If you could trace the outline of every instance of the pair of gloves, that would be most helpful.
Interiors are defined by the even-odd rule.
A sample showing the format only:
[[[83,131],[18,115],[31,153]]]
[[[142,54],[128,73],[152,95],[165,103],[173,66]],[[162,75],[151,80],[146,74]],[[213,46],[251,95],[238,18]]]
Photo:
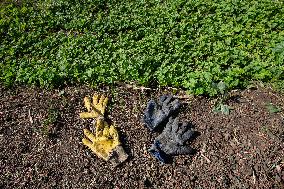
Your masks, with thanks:
[[[155,140],[149,151],[152,155],[160,161],[166,164],[167,156],[171,155],[190,154],[194,151],[192,148],[185,145],[186,141],[192,138],[195,133],[191,128],[188,123],[185,122],[180,125],[178,117],[174,118],[172,116],[178,109],[181,106],[177,99],[173,101],[172,96],[161,96],[157,103],[152,99],[148,104],[145,112],[144,119],[145,124],[151,131],[155,131],[164,126],[165,126],[162,132]],[[96,119],[95,126],[95,135],[89,129],[84,129],[85,138],[82,140],[83,144],[90,148],[95,154],[106,161],[110,161],[115,166],[125,161],[128,157],[120,143],[117,130],[113,125],[109,126],[104,117],[105,111],[108,101],[107,97],[94,94],[92,101],[87,97],[84,98],[84,104],[88,111],[80,113],[80,118],[91,118]]]
[[[128,156],[125,152],[119,140],[119,136],[117,130],[113,125],[109,126],[109,124],[105,121],[104,116],[106,107],[108,102],[108,98],[103,95],[102,96],[95,94],[93,95],[92,104],[89,98],[85,96],[84,101],[85,106],[89,112],[83,112],[79,114],[81,118],[91,118],[96,119],[95,126],[95,135],[89,129],[84,129],[85,138],[82,139],[83,144],[90,148],[95,154],[106,161],[110,161],[114,166],[116,166],[126,160]]]
[[[179,123],[179,117],[173,118],[172,115],[179,109],[180,105],[179,101],[177,99],[173,100],[173,97],[169,95],[165,95],[160,97],[158,101],[150,100],[148,103],[143,119],[144,123],[148,127],[150,131],[155,131],[160,129],[164,127],[164,128],[160,135],[156,138],[149,151],[152,155],[162,163],[166,163],[169,156],[176,155],[180,155],[191,154],[193,153],[193,149],[185,144],[186,141],[190,139],[195,135],[195,131],[193,131],[190,125],[187,122]]]

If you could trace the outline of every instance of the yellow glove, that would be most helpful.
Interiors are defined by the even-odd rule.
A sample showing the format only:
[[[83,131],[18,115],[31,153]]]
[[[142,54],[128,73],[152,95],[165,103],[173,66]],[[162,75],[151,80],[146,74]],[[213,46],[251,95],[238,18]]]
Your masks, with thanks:
[[[104,115],[107,103],[108,103],[108,98],[103,95],[100,96],[96,94],[93,95],[93,100],[92,105],[89,98],[87,97],[84,98],[84,102],[86,109],[87,107],[88,112],[83,112],[79,114],[80,116],[80,118],[93,118],[104,117]]]
[[[84,129],[84,133],[87,138],[82,139],[83,144],[87,146],[98,156],[106,161],[111,161],[113,164],[115,166],[121,163],[126,160],[128,156],[124,151],[121,145],[120,144],[118,133],[115,127],[111,125],[109,128],[109,126],[104,120],[100,119],[99,118],[96,122],[96,131],[95,135],[88,130],[89,129]]]

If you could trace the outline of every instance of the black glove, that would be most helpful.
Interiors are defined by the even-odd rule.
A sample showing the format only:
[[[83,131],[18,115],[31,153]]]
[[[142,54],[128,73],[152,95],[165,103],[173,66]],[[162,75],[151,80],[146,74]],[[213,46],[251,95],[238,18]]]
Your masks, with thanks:
[[[154,143],[149,151],[152,155],[160,161],[164,163],[166,162],[167,156],[168,155],[180,155],[191,154],[193,153],[193,149],[189,146],[185,146],[185,142],[193,137],[195,133],[195,131],[193,131],[188,123],[185,123],[179,124],[179,119],[177,118],[173,119],[171,116],[165,128],[161,134],[155,139]]]
[[[159,125],[168,119],[168,117],[180,107],[180,103],[179,103],[178,99],[172,101],[172,96],[170,95],[164,95],[160,97],[158,103],[157,103],[153,100],[151,100],[149,101],[144,115],[143,120],[147,127],[152,131],[156,129]]]

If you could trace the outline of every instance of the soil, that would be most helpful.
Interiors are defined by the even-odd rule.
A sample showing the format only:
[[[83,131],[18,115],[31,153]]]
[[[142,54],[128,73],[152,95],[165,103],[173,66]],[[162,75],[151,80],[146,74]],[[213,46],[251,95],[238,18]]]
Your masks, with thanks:
[[[173,157],[172,163],[162,164],[152,157],[147,151],[159,133],[151,132],[145,127],[142,121],[143,113],[147,103],[151,98],[156,99],[161,95],[171,93],[182,97],[184,92],[173,89],[139,90],[117,86],[115,87],[102,87],[96,90],[85,87],[68,87],[58,90],[45,90],[37,88],[18,87],[11,89],[0,88],[0,188],[143,188],[284,188],[284,118],[283,111],[273,113],[268,111],[267,104],[271,103],[284,111],[284,96],[268,88],[258,88],[232,92],[228,104],[234,108],[228,115],[213,112],[214,101],[204,97],[184,98],[179,99],[183,104],[179,114],[181,121],[190,121],[200,135],[188,144],[196,150],[194,154]],[[95,155],[82,144],[83,128],[92,128],[92,121],[79,119],[79,112],[86,111],[83,104],[83,99],[86,95],[91,96],[95,91],[107,94],[111,97],[107,116],[118,128],[123,145],[129,156],[127,161],[115,168]]]

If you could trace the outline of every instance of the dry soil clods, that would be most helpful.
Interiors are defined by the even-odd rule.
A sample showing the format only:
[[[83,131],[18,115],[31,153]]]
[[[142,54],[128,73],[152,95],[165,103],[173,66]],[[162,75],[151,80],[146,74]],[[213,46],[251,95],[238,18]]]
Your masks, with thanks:
[[[92,105],[88,97],[84,98],[85,107],[87,108],[88,112],[79,113],[81,118],[97,118],[96,122],[95,130],[95,134],[91,133],[88,129],[84,129],[84,133],[85,137],[82,141],[84,145],[88,146],[95,154],[106,161],[109,161],[115,166],[125,161],[128,157],[121,145],[119,140],[119,136],[117,130],[113,125],[109,126],[109,125],[104,119],[104,115],[108,99],[107,97],[101,96],[94,94],[93,97],[93,102]]]
[[[194,151],[191,147],[185,145],[186,141],[192,138],[195,133],[189,123],[183,122],[181,125],[177,116],[174,120],[171,116],[176,111],[177,111],[180,106],[180,104],[177,99],[172,102],[172,96],[168,95],[160,96],[160,98],[157,104],[154,100],[150,100],[145,111],[144,118],[144,122],[148,128],[152,131],[159,126],[165,126],[162,132],[155,140],[149,151],[152,155],[162,163],[166,163],[167,159],[167,156],[175,155],[190,154]]]

